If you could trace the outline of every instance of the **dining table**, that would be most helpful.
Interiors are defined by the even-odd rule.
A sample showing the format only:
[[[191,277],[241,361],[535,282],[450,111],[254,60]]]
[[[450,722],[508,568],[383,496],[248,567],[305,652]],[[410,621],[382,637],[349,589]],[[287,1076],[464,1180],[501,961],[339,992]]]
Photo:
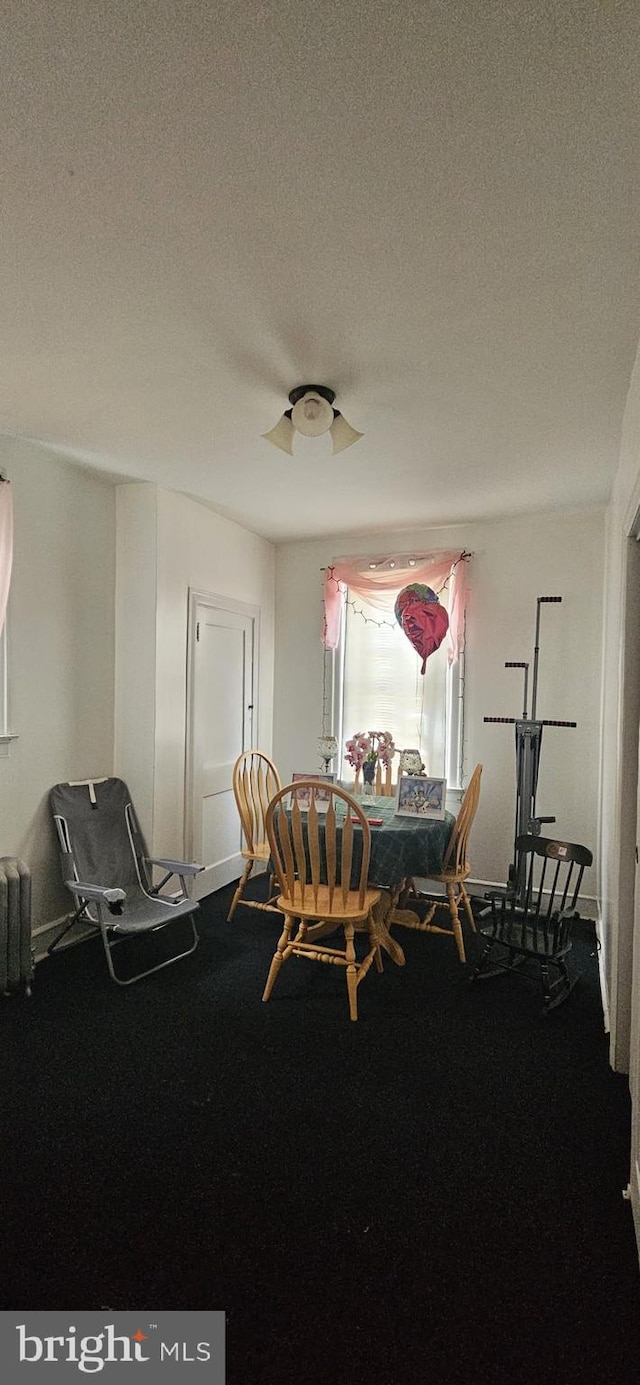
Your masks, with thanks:
[[[344,785],[361,806],[370,825],[370,856],[367,880],[369,886],[380,891],[380,899],[373,909],[378,946],[399,966],[405,965],[405,956],[401,945],[389,930],[394,925],[419,928],[419,915],[403,906],[408,883],[415,878],[429,878],[442,873],[443,859],[456,818],[447,810],[442,818],[398,814],[396,796],[354,795],[352,785]],[[351,888],[357,888],[362,857],[356,829],[354,843],[351,876]],[[274,868],[271,860],[267,869]],[[320,831],[323,820],[320,812]],[[356,932],[365,926],[357,925]]]
[[[379,929],[380,945],[397,965],[403,965],[405,960],[403,949],[389,931],[394,924],[415,927],[419,924],[418,915],[398,906],[408,881],[415,878],[429,878],[442,872],[444,856],[456,818],[447,810],[442,818],[398,814],[396,796],[361,795],[358,800],[370,824],[371,848],[367,883],[381,891],[380,901],[373,911]],[[354,854],[354,872],[359,866],[357,849]]]

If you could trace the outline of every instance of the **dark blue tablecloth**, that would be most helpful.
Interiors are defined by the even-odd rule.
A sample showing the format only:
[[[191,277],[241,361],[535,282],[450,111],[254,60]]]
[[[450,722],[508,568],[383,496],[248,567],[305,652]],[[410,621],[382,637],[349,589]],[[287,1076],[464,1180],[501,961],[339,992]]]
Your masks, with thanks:
[[[456,818],[447,812],[443,820],[395,816],[396,802],[395,797],[387,798],[377,797],[359,800],[367,817],[382,817],[382,827],[371,827],[371,849],[369,880],[371,884],[390,888],[399,884],[408,877],[427,877],[441,873],[443,856]]]
[[[396,816],[396,797],[366,797],[358,800],[368,818],[383,818],[382,826],[371,826],[371,850],[368,880],[370,885],[391,889],[410,877],[430,877],[441,873],[443,855],[449,840],[455,817],[447,812],[443,820]],[[356,828],[351,881],[352,887],[356,887],[360,869],[361,853],[358,840],[363,834]]]

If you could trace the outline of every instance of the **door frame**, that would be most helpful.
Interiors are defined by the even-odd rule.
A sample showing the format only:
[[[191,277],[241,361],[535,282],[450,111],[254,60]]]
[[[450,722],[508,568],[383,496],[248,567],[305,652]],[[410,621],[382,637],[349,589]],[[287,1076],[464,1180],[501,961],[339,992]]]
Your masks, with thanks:
[[[640,822],[640,632],[637,615],[640,586],[640,509],[636,509],[632,523],[625,526],[621,581],[623,601],[622,637],[620,663],[620,711],[617,809],[619,814],[617,890],[617,924],[612,963],[612,986],[614,1005],[612,1029],[613,1070],[628,1073],[631,1105],[631,1129],[629,1183],[625,1194],[630,1197],[637,1245],[640,1252],[640,1059],[638,1053],[640,1034],[640,868],[639,864]]]
[[[632,1207],[637,1245],[640,1253],[640,1056],[637,1049],[640,1039],[640,898],[639,827],[640,821],[640,731],[636,767],[638,771],[637,784],[636,838],[635,855],[635,888],[632,926],[631,995],[629,1083],[631,1103],[631,1136],[629,1194]]]
[[[637,618],[640,583],[640,545],[635,535],[640,529],[640,512],[636,517],[630,533],[624,535],[621,571],[620,639],[618,726],[618,756],[616,795],[617,853],[614,900],[616,924],[611,956],[611,982],[609,998],[610,1042],[610,1061],[614,1071],[629,1073],[630,1068],[633,995],[632,971],[634,942],[634,915],[636,884],[635,853],[637,839],[636,822],[638,791],[638,741],[640,722],[640,629]]]
[[[186,855],[193,860],[194,824],[194,807],[193,798],[195,774],[193,761],[194,747],[195,658],[197,614],[198,607],[204,605],[213,610],[220,610],[248,617],[253,622],[251,655],[252,667],[252,686],[251,690],[252,714],[252,730],[254,735],[258,723],[259,695],[260,607],[225,596],[190,587],[188,591],[187,645],[185,766],[185,839]]]

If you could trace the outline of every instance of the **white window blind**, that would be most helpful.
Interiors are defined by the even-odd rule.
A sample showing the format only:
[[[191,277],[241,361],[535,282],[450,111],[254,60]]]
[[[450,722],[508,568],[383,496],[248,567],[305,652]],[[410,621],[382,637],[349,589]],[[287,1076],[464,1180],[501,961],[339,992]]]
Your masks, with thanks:
[[[448,666],[446,641],[428,658],[424,676],[420,674],[421,659],[395,619],[393,608],[396,594],[390,594],[388,616],[357,598],[353,602],[348,593],[343,626],[342,744],[357,731],[390,730],[398,749],[415,748],[420,749],[428,774],[447,778],[450,787],[459,787],[459,721],[458,714],[459,666]],[[449,594],[445,590],[438,595],[441,602],[447,608]],[[345,762],[343,773],[347,776],[348,768]]]

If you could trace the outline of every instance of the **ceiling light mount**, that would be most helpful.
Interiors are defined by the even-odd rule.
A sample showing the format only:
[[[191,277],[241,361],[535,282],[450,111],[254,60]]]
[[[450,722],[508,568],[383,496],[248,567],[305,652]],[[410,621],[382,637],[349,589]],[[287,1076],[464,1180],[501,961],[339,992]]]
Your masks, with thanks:
[[[328,432],[331,437],[334,454],[343,450],[358,440],[363,434],[352,428],[344,418],[340,411],[332,407],[336,394],[330,387],[319,385],[300,385],[291,390],[288,397],[292,407],[285,411],[273,429],[261,436],[288,454],[293,456],[293,442],[296,432],[308,437],[318,437]]]
[[[301,385],[291,390],[288,397],[291,405],[294,406],[308,393],[319,396],[332,406],[336,397],[335,391],[323,385]]]

